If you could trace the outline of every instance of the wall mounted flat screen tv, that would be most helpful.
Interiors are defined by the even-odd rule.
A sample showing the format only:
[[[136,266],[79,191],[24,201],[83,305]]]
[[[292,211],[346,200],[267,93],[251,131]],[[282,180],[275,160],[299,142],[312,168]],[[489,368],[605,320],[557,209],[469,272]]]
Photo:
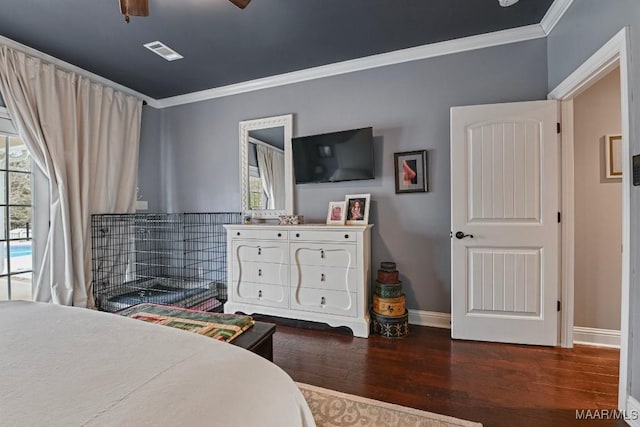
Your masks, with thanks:
[[[373,132],[371,127],[295,138],[292,139],[292,151],[296,184],[374,179]]]

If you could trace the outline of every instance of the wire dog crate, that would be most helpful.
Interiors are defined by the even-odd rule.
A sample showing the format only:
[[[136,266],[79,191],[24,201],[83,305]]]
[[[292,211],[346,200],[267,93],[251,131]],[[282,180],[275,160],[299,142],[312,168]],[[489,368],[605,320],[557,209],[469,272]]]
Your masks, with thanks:
[[[136,213],[132,214],[100,214],[92,216],[92,284],[96,307],[100,310],[113,312],[141,303],[152,303],[184,307],[206,311],[220,310],[227,297],[226,232],[222,225],[240,223],[241,213],[217,213],[159,214]]]

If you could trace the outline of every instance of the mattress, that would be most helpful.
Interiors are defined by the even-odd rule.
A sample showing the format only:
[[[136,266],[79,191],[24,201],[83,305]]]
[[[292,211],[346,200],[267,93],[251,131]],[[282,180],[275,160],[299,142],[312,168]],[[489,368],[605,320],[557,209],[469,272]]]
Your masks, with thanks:
[[[195,334],[94,310],[20,301],[0,302],[0,373],[0,412],[2,425],[93,426],[272,426],[276,427],[314,426],[313,417],[303,396],[291,378],[276,365],[244,349]]]

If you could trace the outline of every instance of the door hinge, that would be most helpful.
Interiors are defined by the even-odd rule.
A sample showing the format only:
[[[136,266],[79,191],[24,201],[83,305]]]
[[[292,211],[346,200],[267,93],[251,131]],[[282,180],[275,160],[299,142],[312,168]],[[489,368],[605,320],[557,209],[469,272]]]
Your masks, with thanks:
[[[557,301],[557,311],[560,312],[561,310],[561,301]]]
[[[560,134],[561,132],[561,123],[557,122],[557,133]]]
[[[561,212],[558,212],[557,215],[557,222],[560,223],[561,223]]]

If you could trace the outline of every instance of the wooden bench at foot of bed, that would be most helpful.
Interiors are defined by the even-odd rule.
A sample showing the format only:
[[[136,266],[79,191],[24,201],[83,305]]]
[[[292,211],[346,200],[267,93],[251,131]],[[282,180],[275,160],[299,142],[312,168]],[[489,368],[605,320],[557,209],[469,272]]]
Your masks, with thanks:
[[[272,362],[273,362],[273,335],[276,330],[276,325],[272,323],[256,321],[255,322],[254,326],[245,331],[230,343],[253,352]]]

